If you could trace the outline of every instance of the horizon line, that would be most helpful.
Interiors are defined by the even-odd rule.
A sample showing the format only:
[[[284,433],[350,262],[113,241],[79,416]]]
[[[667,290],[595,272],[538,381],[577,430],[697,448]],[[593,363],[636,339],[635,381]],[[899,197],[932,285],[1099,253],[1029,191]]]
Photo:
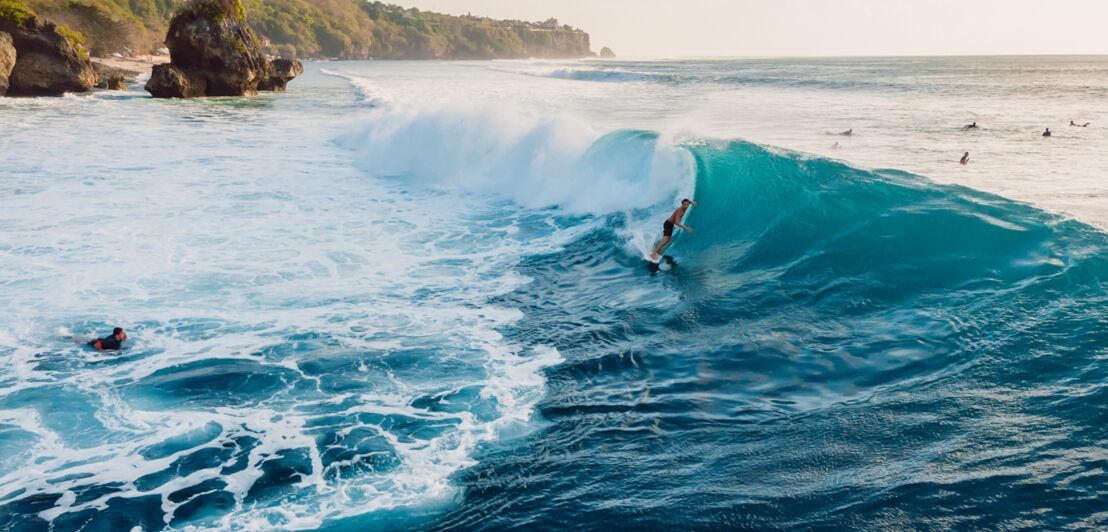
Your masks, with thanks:
[[[609,61],[630,60],[712,60],[735,59],[819,59],[850,58],[933,58],[937,57],[958,58],[991,57],[1108,57],[1108,52],[1096,53],[947,53],[925,54],[886,54],[882,55],[864,54],[829,54],[825,55],[811,54],[803,54],[791,55],[787,54],[715,55],[660,55],[638,54],[618,55],[613,59],[602,59],[598,57],[584,57],[576,59]]]

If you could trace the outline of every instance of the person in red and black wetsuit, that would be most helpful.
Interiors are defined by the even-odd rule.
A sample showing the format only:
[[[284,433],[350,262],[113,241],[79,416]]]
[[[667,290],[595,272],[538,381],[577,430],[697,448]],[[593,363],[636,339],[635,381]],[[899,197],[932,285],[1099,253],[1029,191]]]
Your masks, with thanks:
[[[112,334],[106,337],[92,340],[86,344],[94,348],[98,351],[111,350],[117,350],[121,349],[123,343],[128,337],[122,328],[115,327]]]

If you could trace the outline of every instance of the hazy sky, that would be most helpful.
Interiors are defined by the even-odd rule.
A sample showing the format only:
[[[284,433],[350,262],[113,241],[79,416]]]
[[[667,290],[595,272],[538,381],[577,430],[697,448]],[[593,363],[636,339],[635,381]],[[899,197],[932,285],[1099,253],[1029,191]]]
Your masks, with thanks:
[[[668,57],[673,56],[762,56],[1008,54],[1108,54],[1108,0],[688,0],[682,1],[634,0],[390,0],[405,6],[456,14],[472,13],[497,18],[540,20],[552,17],[590,32],[594,51],[606,45],[622,56]]]

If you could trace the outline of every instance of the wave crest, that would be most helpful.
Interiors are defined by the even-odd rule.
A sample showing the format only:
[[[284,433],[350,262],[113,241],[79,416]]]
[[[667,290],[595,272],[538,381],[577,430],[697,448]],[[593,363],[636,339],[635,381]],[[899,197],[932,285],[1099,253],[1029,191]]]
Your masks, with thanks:
[[[622,130],[599,136],[582,122],[567,118],[547,118],[521,111],[478,107],[425,109],[398,105],[371,116],[342,139],[343,144],[355,152],[363,170],[374,175],[406,178],[441,188],[493,193],[530,208],[558,207],[571,214],[602,214],[650,207],[673,198],[692,177],[692,160],[687,150],[661,142],[655,132]]]

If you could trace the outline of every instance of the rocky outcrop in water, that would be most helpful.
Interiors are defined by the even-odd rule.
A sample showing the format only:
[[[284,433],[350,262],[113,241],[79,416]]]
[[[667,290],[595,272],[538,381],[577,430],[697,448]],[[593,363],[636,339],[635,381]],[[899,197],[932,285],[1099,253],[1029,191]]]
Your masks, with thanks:
[[[240,96],[253,94],[260,90],[284,89],[288,81],[303,71],[298,61],[293,65],[283,65],[281,71],[267,60],[261,50],[261,46],[252,29],[246,24],[245,11],[239,0],[195,0],[173,17],[165,43],[170,50],[171,63],[155,66],[145,89],[155,97],[166,98],[187,98],[205,96]]]
[[[153,66],[151,77],[145,85],[145,90],[151,93],[154,98],[192,98],[205,96],[205,86],[198,83],[193,83],[193,78],[174,65],[167,63]]]
[[[603,47],[599,53],[600,58],[608,59],[612,59],[616,57],[616,55],[611,49],[607,47]]]
[[[26,11],[10,7],[0,13],[0,32],[8,34],[15,52],[15,60],[7,79],[7,95],[37,96],[42,95],[61,95],[67,92],[83,92],[92,88],[96,80],[96,76],[87,54],[79,44],[70,40],[57,25],[39,18]],[[0,57],[0,65],[5,61]]]
[[[258,88],[259,91],[285,91],[287,82],[303,73],[303,66],[299,60],[291,59],[276,59],[271,62],[271,67],[268,78],[259,83]]]
[[[0,96],[5,96],[9,84],[8,80],[15,63],[16,57],[16,53],[11,36],[8,33],[0,32]]]
[[[121,75],[117,74],[107,75],[100,78],[95,86],[99,88],[111,90],[127,90],[125,78]]]

